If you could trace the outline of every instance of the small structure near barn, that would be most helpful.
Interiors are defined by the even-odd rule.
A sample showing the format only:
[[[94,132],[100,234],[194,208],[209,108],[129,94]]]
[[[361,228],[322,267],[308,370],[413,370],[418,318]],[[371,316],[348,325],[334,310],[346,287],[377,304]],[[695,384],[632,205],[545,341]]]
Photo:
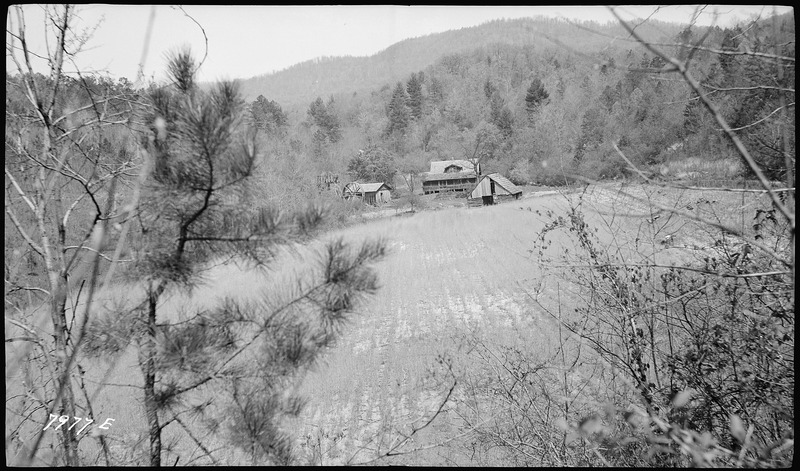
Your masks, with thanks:
[[[339,182],[339,174],[335,174],[330,172],[325,172],[317,176],[317,186],[320,191],[324,191],[329,190],[333,187],[337,187]]]
[[[443,161],[435,161],[430,163],[430,170],[423,178],[422,186],[424,194],[432,194],[449,191],[460,192],[469,191],[475,184],[480,173],[480,164],[471,162],[467,160],[447,160]]]
[[[339,174],[336,174],[328,172],[325,172],[317,176],[317,188],[319,193],[328,192],[334,192],[337,196],[341,196],[340,192],[339,179]]]
[[[498,173],[493,173],[482,177],[470,194],[469,201],[470,206],[478,205],[482,203],[484,205],[489,205],[512,199],[518,199],[522,192],[518,187],[505,177]]]
[[[364,183],[352,182],[345,185],[342,192],[343,199],[351,199],[356,198],[360,199],[365,203],[375,205],[385,204],[391,201],[391,187],[384,182],[372,183]]]

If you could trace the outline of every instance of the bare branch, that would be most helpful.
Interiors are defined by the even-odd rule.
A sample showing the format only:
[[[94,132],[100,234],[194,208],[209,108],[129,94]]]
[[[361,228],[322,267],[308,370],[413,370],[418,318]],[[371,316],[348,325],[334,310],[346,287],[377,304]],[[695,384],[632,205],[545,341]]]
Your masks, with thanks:
[[[208,55],[208,38],[204,28],[199,22],[185,11],[182,5],[176,6],[178,7],[173,6],[172,8],[176,8],[183,12],[185,16],[192,20],[201,30],[204,37],[205,43],[205,50],[203,58],[198,64],[193,73],[194,74],[202,65],[206,59]]]
[[[110,262],[132,262],[135,260],[129,259],[113,259],[91,247],[82,245],[78,246],[65,246],[63,250],[79,250],[81,249],[90,251],[95,253],[102,258]]]
[[[742,126],[738,128],[732,128],[731,131],[739,131],[750,127],[755,126],[766,120],[771,116],[775,114],[784,110],[789,107],[793,107],[795,105],[795,101],[790,103],[783,106],[779,107],[764,117],[752,123]],[[721,128],[716,130],[722,130]]]
[[[37,206],[28,197],[22,189],[6,165],[5,167],[5,174],[10,180],[17,192],[22,198],[33,212],[37,212]],[[8,201],[6,201],[6,205],[8,208]]]
[[[745,160],[771,198],[773,203],[789,223],[794,231],[795,223],[795,217],[775,193],[771,191],[771,186],[762,171],[740,139],[733,131],[714,103],[709,100],[702,91],[702,87],[690,73],[683,63],[663,53],[645,41],[625,22],[619,16],[613,7],[609,7],[610,11],[634,38],[650,51],[674,66],[694,91],[725,133],[731,140],[739,153]]]
[[[20,234],[34,251],[41,256],[44,257],[44,251],[43,247],[33,241],[33,240],[30,236],[23,228],[12,209],[10,208],[8,199],[6,199],[6,203],[5,207],[6,211],[14,226]]]

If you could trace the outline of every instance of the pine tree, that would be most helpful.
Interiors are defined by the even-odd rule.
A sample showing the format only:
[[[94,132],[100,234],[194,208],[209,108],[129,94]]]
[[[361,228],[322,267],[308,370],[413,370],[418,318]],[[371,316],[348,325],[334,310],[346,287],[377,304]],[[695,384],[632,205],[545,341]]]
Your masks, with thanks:
[[[127,273],[130,280],[144,287],[144,300],[133,307],[116,310],[93,326],[86,350],[97,355],[122,354],[129,341],[136,347],[143,380],[144,410],[149,436],[149,465],[160,466],[163,452],[162,435],[166,426],[174,422],[213,464],[219,464],[214,450],[204,441],[224,441],[250,456],[253,463],[290,464],[292,457],[291,441],[282,424],[285,417],[299,414],[303,401],[293,392],[298,378],[336,338],[362,297],[377,290],[377,277],[369,266],[383,256],[384,244],[373,240],[353,249],[340,239],[327,243],[315,276],[285,292],[264,291],[256,302],[241,302],[228,297],[182,314],[180,321],[162,312],[164,296],[188,292],[202,281],[201,275],[210,264],[233,259],[263,267],[271,261],[280,245],[311,241],[325,213],[315,205],[288,218],[267,204],[246,204],[256,163],[256,135],[243,128],[244,104],[234,83],[221,83],[208,92],[198,89],[194,80],[195,63],[189,52],[181,52],[169,61],[173,86],[152,88],[147,95],[149,103],[141,117],[145,130],[142,145],[149,163],[136,216],[139,229],[135,236],[137,257]],[[203,423],[209,429],[203,434],[195,432]]]
[[[419,74],[413,73],[407,84],[408,104],[411,114],[414,119],[418,119],[422,117],[424,101],[422,90],[423,73],[421,71]]]
[[[495,92],[490,101],[490,117],[489,122],[495,125],[500,131],[505,138],[509,138],[513,134],[514,120],[513,114],[499,94]]]
[[[527,90],[525,101],[525,107],[529,117],[532,116],[542,103],[549,98],[549,94],[545,89],[543,84],[540,79],[534,78]]]
[[[398,82],[392,95],[388,108],[389,124],[386,131],[386,135],[391,135],[397,133],[402,135],[405,131],[410,123],[411,115],[409,108],[407,105],[409,99],[402,82]]]
[[[315,136],[318,141],[327,141],[333,143],[337,142],[342,138],[341,129],[341,125],[334,109],[332,96],[327,105],[326,105],[320,97],[312,102],[307,113],[310,119],[312,124],[316,125],[318,129]]]
[[[435,77],[431,77],[429,81],[429,96],[431,101],[436,104],[441,104],[444,100],[444,92],[442,84],[440,80]]]
[[[606,115],[601,107],[593,106],[588,109],[584,115],[581,125],[581,133],[576,148],[575,160],[579,162],[582,160],[586,152],[592,150],[597,147],[602,143],[603,137],[604,127],[606,123]]]
[[[493,96],[497,93],[497,87],[488,79],[487,79],[484,84],[484,93],[485,97],[489,100],[491,100]]]
[[[249,107],[251,117],[254,125],[257,129],[261,129],[273,134],[287,125],[287,117],[278,103],[272,100],[267,100],[263,95],[259,95],[255,101]]]

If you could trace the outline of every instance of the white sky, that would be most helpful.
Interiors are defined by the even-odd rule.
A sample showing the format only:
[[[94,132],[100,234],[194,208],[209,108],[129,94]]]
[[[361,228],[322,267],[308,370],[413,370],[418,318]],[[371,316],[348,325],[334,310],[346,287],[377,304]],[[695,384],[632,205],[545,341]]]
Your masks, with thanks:
[[[210,6],[185,5],[182,10],[168,6],[87,4],[78,6],[78,31],[100,24],[76,60],[82,70],[100,70],[112,76],[135,80],[144,48],[148,19],[154,10],[155,16],[144,70],[146,76],[162,77],[166,52],[188,44],[199,60],[206,50],[202,29],[184,11],[201,24],[208,37],[208,56],[200,72],[200,80],[245,78],[281,70],[298,63],[321,56],[370,56],[404,39],[477,25],[493,19],[530,17],[539,15],[602,22],[614,20],[607,8],[599,6],[342,6]],[[737,20],[746,20],[756,13],[768,17],[776,7],[779,14],[790,11],[792,7],[718,5],[705,8],[697,23],[703,25],[712,24],[714,11],[721,13],[716,24],[726,26]],[[24,5],[29,45],[38,54],[45,54],[42,6]],[[652,17],[663,21],[689,23],[695,6],[661,6]],[[619,6],[620,15],[627,19],[649,17],[657,8],[652,6]],[[9,10],[6,27],[16,30],[17,24],[10,22],[17,15]],[[7,70],[17,70],[7,53]]]

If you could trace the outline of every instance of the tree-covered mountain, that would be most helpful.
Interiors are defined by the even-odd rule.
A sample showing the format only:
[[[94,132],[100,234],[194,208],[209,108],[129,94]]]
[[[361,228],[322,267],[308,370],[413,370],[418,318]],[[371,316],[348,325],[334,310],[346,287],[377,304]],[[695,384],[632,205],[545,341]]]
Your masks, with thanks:
[[[316,97],[366,91],[393,82],[433,64],[443,56],[464,53],[493,44],[501,44],[519,46],[529,45],[542,52],[565,46],[591,55],[608,47],[609,38],[593,33],[590,29],[608,36],[626,36],[624,31],[616,22],[603,25],[591,22],[583,23],[578,27],[564,20],[539,17],[523,19],[491,21],[475,27],[465,28],[404,40],[370,57],[325,57],[303,62],[278,72],[242,80],[242,95],[250,102],[260,95],[267,97],[278,97],[280,102],[289,107],[299,104],[305,105]],[[674,37],[680,25],[655,22],[648,22],[638,31],[650,40]]]

